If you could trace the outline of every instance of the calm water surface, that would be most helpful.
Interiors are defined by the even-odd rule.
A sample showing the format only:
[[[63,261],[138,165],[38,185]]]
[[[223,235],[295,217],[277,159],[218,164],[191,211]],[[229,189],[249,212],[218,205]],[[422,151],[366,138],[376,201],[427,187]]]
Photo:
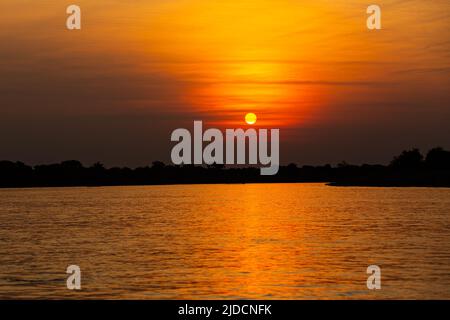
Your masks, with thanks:
[[[239,185],[208,185],[78,188],[0,189],[0,298],[80,298],[135,299],[211,298],[301,299],[324,298],[350,299],[361,298],[433,298],[450,299],[450,189],[416,188],[348,188],[328,187],[322,184],[245,184]],[[66,288],[66,267],[72,264],[80,265],[82,273],[82,291],[74,292]],[[369,291],[366,286],[366,267],[372,264],[380,265],[382,274],[382,290]]]

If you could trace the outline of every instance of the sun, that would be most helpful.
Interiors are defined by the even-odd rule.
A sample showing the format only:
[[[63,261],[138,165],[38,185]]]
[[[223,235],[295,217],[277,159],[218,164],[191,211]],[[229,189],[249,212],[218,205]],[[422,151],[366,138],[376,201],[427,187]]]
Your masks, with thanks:
[[[257,119],[257,118],[256,114],[252,113],[247,113],[245,117],[245,121],[247,124],[252,125],[256,123]]]

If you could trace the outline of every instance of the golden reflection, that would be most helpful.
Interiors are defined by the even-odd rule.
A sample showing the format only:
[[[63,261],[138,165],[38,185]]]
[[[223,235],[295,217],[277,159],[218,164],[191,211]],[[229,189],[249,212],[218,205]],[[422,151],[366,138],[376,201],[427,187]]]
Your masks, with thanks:
[[[0,294],[9,298],[74,298],[65,285],[65,271],[69,262],[76,261],[83,271],[82,289],[75,298],[133,299],[309,299],[313,298],[330,299],[448,299],[450,282],[447,262],[442,257],[450,252],[449,214],[450,190],[443,188],[392,188],[329,187],[323,184],[232,184],[228,185],[192,185],[80,188],[4,189],[0,193],[0,207],[5,214],[0,216],[0,236],[9,241],[1,249],[6,262],[0,265]],[[383,290],[366,290],[366,267],[371,264],[380,265],[389,278],[383,284]]]

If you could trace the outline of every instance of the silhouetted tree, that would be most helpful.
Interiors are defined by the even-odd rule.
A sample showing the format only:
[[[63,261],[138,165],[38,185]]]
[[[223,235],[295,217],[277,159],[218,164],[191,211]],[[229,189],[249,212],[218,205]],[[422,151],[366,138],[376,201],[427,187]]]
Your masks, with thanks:
[[[450,151],[446,151],[442,148],[441,147],[437,147],[430,150],[427,154],[426,159],[425,161],[428,168],[436,170],[445,169],[450,169]]]
[[[70,160],[66,161],[63,161],[60,166],[68,170],[78,170],[83,168],[83,166],[80,161],[74,160]]]
[[[152,162],[152,169],[160,169],[165,167],[165,164],[163,162],[159,161],[156,161]]]
[[[217,170],[221,170],[225,168],[225,165],[223,164],[214,163],[210,165],[210,167]]]
[[[422,164],[423,160],[423,156],[417,148],[407,151],[403,151],[400,155],[396,157],[391,161],[390,166],[396,169],[415,169],[419,168]]]

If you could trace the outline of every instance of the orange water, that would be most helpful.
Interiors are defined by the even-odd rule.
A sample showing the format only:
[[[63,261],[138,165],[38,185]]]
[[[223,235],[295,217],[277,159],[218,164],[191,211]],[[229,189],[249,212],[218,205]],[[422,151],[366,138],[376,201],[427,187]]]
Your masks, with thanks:
[[[333,298],[342,299],[369,298],[450,298],[450,189],[416,188],[348,188],[330,187],[320,184],[245,184],[239,185],[204,185],[83,188],[0,189],[0,298],[102,298],[115,299],[128,298],[147,299],[174,298],[210,299],[223,298],[290,299]],[[66,288],[66,269],[71,263],[81,267],[81,291],[71,291]],[[382,290],[368,291],[366,269],[371,263],[381,267]]]

